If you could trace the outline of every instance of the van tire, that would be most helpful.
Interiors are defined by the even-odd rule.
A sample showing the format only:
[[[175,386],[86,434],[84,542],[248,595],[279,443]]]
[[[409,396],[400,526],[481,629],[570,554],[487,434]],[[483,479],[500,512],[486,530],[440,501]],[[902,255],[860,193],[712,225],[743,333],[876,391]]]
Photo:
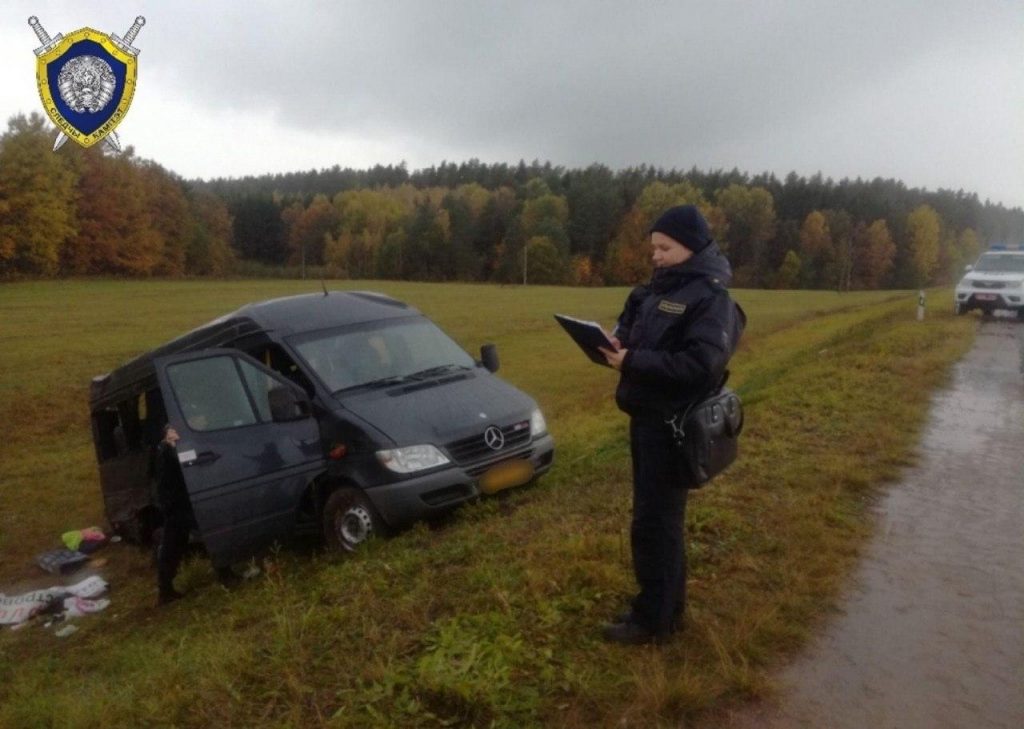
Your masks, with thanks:
[[[326,545],[334,551],[350,553],[355,551],[373,537],[383,534],[384,525],[370,501],[361,490],[353,487],[342,487],[331,493],[324,505],[322,520],[323,532]]]

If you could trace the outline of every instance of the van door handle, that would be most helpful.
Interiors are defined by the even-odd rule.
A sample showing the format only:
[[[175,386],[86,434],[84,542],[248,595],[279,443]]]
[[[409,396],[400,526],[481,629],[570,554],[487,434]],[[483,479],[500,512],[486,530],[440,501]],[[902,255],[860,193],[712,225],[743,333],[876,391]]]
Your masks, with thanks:
[[[205,451],[197,454],[196,458],[191,465],[204,465],[212,463],[216,461],[221,457],[220,454],[210,451]]]

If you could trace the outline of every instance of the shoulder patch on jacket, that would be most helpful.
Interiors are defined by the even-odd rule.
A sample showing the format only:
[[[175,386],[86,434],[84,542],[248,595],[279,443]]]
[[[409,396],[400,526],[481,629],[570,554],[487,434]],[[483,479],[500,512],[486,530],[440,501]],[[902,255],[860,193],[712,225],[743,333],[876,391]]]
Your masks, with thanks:
[[[675,315],[682,315],[686,310],[686,304],[678,303],[665,299],[660,301],[657,308],[663,312]]]

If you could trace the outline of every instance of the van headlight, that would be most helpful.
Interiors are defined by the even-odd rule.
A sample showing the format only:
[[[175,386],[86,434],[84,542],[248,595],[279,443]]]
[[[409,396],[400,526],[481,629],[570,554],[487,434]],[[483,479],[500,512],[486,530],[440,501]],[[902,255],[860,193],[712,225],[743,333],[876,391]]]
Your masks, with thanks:
[[[547,432],[547,427],[545,419],[540,409],[536,407],[531,414],[530,425],[531,437],[536,437],[542,435]]]
[[[376,457],[383,466],[396,473],[409,473],[444,465],[450,462],[448,458],[433,445],[416,445],[392,449],[376,451]]]

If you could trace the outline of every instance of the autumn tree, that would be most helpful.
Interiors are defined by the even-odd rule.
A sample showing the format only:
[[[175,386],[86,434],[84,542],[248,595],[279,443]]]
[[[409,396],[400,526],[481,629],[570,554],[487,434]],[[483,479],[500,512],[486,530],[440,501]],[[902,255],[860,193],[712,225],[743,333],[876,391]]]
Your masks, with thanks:
[[[936,270],[935,283],[948,283],[957,281],[963,274],[966,265],[975,261],[980,251],[980,244],[976,232],[971,228],[964,228],[958,234],[953,230],[943,226],[940,244],[939,259]]]
[[[545,236],[532,236],[526,243],[526,250],[527,282],[533,284],[559,284],[565,281],[567,273],[567,263],[565,259],[565,254],[555,243]]]
[[[51,275],[57,272],[62,249],[76,232],[76,172],[66,158],[51,153],[53,129],[36,113],[27,118],[19,115],[9,121],[8,130],[0,139],[0,276],[15,273]]]
[[[909,273],[915,286],[922,287],[931,282],[938,264],[941,226],[937,213],[928,204],[922,204],[914,209],[907,217],[907,245]]]
[[[220,198],[206,191],[193,190],[188,193],[191,228],[189,239],[186,247],[185,266],[188,273],[202,275],[223,275],[230,272],[236,261],[235,251],[231,244],[232,236],[232,223],[227,207]]]
[[[403,198],[404,190],[367,190],[346,191],[337,195],[333,201],[340,220],[338,234],[327,238],[325,245],[325,262],[337,270],[344,270],[353,277],[370,277],[376,274],[377,256],[380,248],[390,233],[397,229],[412,204],[411,198]],[[404,270],[402,251],[398,251],[399,270]]]
[[[830,232],[825,214],[816,210],[809,213],[802,224],[799,235],[802,266],[801,275],[801,284],[806,287],[815,288],[827,285],[827,274],[831,267],[835,255]]]
[[[147,212],[149,232],[153,237],[153,245],[160,250],[160,259],[151,269],[153,273],[166,276],[179,276],[185,273],[188,242],[193,222],[190,216],[190,209],[181,180],[156,163],[135,161],[135,172]]]
[[[774,235],[776,217],[772,194],[762,187],[749,187],[737,184],[732,184],[717,191],[715,197],[716,206],[721,209],[728,226],[722,243],[735,272],[735,278],[738,285],[756,285],[763,274],[764,245]]]
[[[324,261],[325,240],[334,233],[340,221],[340,216],[337,209],[325,195],[316,195],[307,207],[295,215],[289,227],[288,235],[289,263],[301,265],[304,269],[305,265],[321,265]]]
[[[799,281],[801,269],[801,261],[799,255],[793,250],[788,250],[780,267],[776,270],[773,281],[773,288],[780,289],[795,289]]]
[[[854,228],[850,214],[844,210],[828,210],[826,216],[834,255],[832,265],[826,272],[827,284],[839,291],[848,291],[852,286],[852,282],[854,263],[854,249],[853,238]]]
[[[885,219],[874,220],[870,225],[858,224],[855,229],[853,239],[854,252],[853,279],[854,285],[859,288],[872,289],[880,288],[890,274],[895,260],[896,248]]]
[[[81,274],[113,273],[132,275],[152,275],[164,260],[164,239],[159,231],[153,227],[153,220],[142,172],[136,164],[130,147],[123,153],[108,156],[99,146],[75,151],[80,155],[81,169],[78,188],[78,233],[68,242],[62,262],[65,272]]]

